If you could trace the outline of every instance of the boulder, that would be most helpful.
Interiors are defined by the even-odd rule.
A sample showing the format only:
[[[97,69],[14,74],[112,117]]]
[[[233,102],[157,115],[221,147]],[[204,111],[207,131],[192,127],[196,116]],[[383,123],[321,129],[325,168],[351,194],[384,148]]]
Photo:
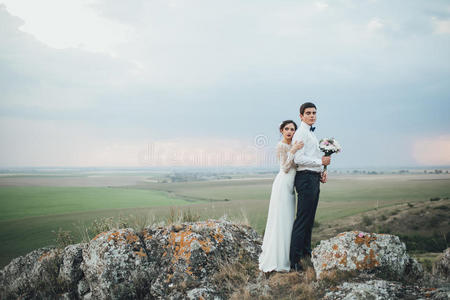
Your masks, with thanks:
[[[449,281],[450,277],[450,248],[447,248],[439,257],[435,263],[433,265],[432,272],[434,276],[438,277],[443,280]]]
[[[325,300],[352,300],[356,299],[361,300],[370,300],[379,299],[385,300],[408,299],[421,299],[444,300],[448,299],[449,293],[447,289],[439,288],[426,288],[413,285],[404,285],[398,282],[394,282],[383,280],[368,280],[364,282],[346,282],[336,287],[331,291],[325,294],[323,298]]]
[[[65,248],[62,253],[62,262],[60,266],[59,273],[59,280],[69,286],[76,285],[84,275],[81,269],[81,262],[83,261],[82,250],[86,248],[87,244],[76,244],[74,245],[70,245]]]
[[[139,233],[130,228],[102,232],[88,243],[82,244],[70,245],[63,249],[44,248],[33,251],[26,255],[12,260],[0,273],[0,299],[32,299],[36,298],[55,299],[197,299],[220,299],[225,297],[226,292],[222,291],[215,275],[221,272],[224,266],[238,262],[256,262],[261,249],[261,240],[258,234],[249,226],[233,224],[227,221],[208,220],[203,222],[187,223],[162,227],[148,227]]]
[[[149,260],[151,267],[155,271],[151,286],[151,293],[154,297],[163,298],[213,299],[220,294],[218,285],[213,281],[214,274],[219,271],[225,265],[233,263],[244,258],[255,262],[261,250],[261,241],[259,236],[250,226],[232,224],[231,222],[210,220],[205,222],[187,223],[173,226],[157,228],[148,228],[143,231],[143,239],[149,255]]]
[[[327,240],[322,240],[318,246],[312,251],[312,260],[317,278],[321,277],[323,273],[331,270],[352,271],[372,270],[386,273],[395,277],[399,278],[405,275],[417,277],[423,272],[421,265],[407,254],[405,244],[401,242],[397,236],[385,234],[370,233],[355,231],[339,233],[337,236]]]
[[[141,288],[150,283],[150,279],[146,272],[149,270],[148,257],[144,244],[133,229],[127,228],[100,233],[90,241],[88,245],[82,251],[83,260],[81,264],[81,268],[88,283],[93,298],[101,299],[112,298],[114,299],[127,298],[131,299],[140,297]],[[141,284],[141,279],[144,280]]]
[[[55,295],[59,290],[57,278],[62,259],[59,250],[54,248],[42,248],[33,251],[24,256],[18,257],[12,260],[0,273],[0,299],[11,298],[20,298],[20,296],[25,295],[38,298],[43,295]]]
[[[71,245],[63,249],[43,248],[17,258],[0,271],[0,299],[206,299],[227,299],[244,291],[252,297],[269,297],[280,294],[276,284],[272,286],[264,274],[258,272],[258,257],[261,251],[261,238],[251,227],[222,220],[204,221],[157,227],[148,227],[139,232],[129,228],[102,232],[88,243]],[[302,285],[286,291],[286,298],[293,292],[303,295],[303,288],[309,289],[310,294],[327,295],[328,299],[388,299],[392,296],[399,297],[412,293],[420,298],[429,295],[433,299],[444,299],[448,294],[448,289],[423,290],[412,285],[406,286],[377,274],[393,274],[398,277],[421,274],[421,266],[407,255],[405,246],[396,236],[353,231],[342,233],[331,239],[322,241],[313,251],[312,260],[314,267],[308,280],[299,280],[299,276],[308,276],[303,273],[289,273],[285,275],[295,284]],[[372,272],[355,272],[362,276],[337,278],[339,280],[353,281],[336,283],[334,290],[315,290],[328,284],[320,279],[326,273],[333,270],[350,271],[376,271]],[[436,274],[448,274],[448,249],[435,267]],[[237,287],[242,280],[246,281],[246,288]],[[330,275],[340,276],[339,272],[330,272]],[[314,270],[319,280],[314,280]]]

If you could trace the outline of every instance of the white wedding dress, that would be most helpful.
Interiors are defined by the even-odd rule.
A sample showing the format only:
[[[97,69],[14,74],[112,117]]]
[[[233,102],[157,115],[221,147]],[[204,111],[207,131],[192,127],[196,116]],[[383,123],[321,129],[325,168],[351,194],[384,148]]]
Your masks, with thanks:
[[[285,143],[280,141],[277,145],[277,154],[280,164],[280,171],[276,176],[272,186],[268,215],[264,236],[262,247],[262,252],[259,257],[259,269],[264,272],[277,271],[290,271],[290,265],[289,257],[292,228],[295,216],[295,204],[294,181],[296,170],[295,164],[293,161],[294,155],[290,154],[291,145]]]

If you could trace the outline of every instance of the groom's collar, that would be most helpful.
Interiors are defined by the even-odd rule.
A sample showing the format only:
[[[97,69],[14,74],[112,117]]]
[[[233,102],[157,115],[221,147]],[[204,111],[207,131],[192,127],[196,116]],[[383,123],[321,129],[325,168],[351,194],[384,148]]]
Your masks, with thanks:
[[[307,130],[308,131],[310,131],[311,126],[306,123],[302,121],[300,124],[300,128],[301,127]]]

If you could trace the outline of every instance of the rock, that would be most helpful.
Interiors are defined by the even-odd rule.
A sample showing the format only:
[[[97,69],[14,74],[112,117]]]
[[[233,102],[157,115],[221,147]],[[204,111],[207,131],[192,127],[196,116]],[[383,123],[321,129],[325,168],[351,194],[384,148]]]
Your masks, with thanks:
[[[59,280],[70,286],[77,284],[83,276],[83,272],[80,267],[83,259],[82,255],[82,251],[88,244],[76,244],[74,245],[70,245],[66,247],[63,251],[62,256],[62,263],[60,267],[59,274]]]
[[[335,237],[327,240],[322,240],[318,246],[312,251],[312,260],[317,278],[320,278],[323,273],[330,270],[353,271],[372,270],[386,273],[398,278],[407,275],[413,277],[418,277],[423,271],[421,265],[407,254],[405,246],[396,235],[381,234],[353,231],[341,233]]]
[[[59,267],[61,260],[58,249],[50,248],[42,248],[33,251],[24,256],[19,257],[14,259],[2,270],[0,278],[0,299],[17,298],[21,296],[34,297],[39,297],[43,294],[50,294],[55,295],[60,289],[56,286]]]
[[[447,248],[439,257],[435,263],[433,264],[432,273],[435,276],[440,278],[440,279],[448,281],[450,278],[450,248]]]
[[[372,300],[376,299],[383,300],[408,299],[433,299],[435,300],[448,299],[447,295],[448,291],[441,289],[429,288],[425,288],[412,285],[403,285],[398,282],[391,282],[383,280],[370,280],[365,282],[346,282],[334,288],[333,291],[328,292],[323,298],[325,300],[352,300],[356,299],[361,300]]]
[[[86,294],[90,291],[89,283],[84,279],[80,280],[77,286],[77,292],[79,296],[82,296]]]
[[[133,229],[128,228],[126,229],[114,230],[101,233],[91,240],[87,246],[82,250],[83,260],[81,264],[81,268],[88,283],[93,298],[103,299],[110,298],[116,299],[123,298],[140,298],[138,283],[144,277],[144,285],[149,283],[151,279],[147,276],[148,264],[148,257],[144,246],[139,237]]]
[[[402,288],[401,284],[392,283],[382,280],[373,280],[363,283],[352,283],[346,282],[341,285],[337,287],[335,291],[330,292],[325,295],[324,299],[331,300],[344,299],[348,300],[353,299],[387,299],[398,299],[397,294]]]
[[[260,251],[261,240],[258,234],[249,226],[232,224],[232,222],[210,220],[205,222],[187,223],[176,226],[153,228],[148,228],[143,231],[143,237],[149,256],[150,265],[154,272],[155,277],[150,288],[152,296],[159,298],[184,298],[188,297],[195,298],[212,299],[220,294],[218,287],[213,281],[213,276],[225,264],[231,264],[244,257],[256,261]]]
[[[206,299],[226,299],[230,297],[270,298],[287,291],[281,298],[289,298],[294,291],[297,296],[304,295],[304,287],[309,294],[326,295],[327,299],[389,299],[393,297],[409,299],[423,298],[438,299],[448,299],[449,288],[434,286],[427,289],[404,283],[388,281],[376,272],[356,272],[360,276],[336,278],[333,290],[325,290],[329,288],[326,281],[314,279],[314,272],[311,268],[307,273],[289,273],[284,276],[279,276],[277,280],[290,280],[282,292],[277,284],[272,285],[263,273],[258,272],[258,257],[261,251],[261,237],[249,226],[233,224],[227,221],[210,220],[162,227],[148,227],[138,233],[131,228],[102,232],[88,243],[71,245],[63,249],[41,248],[11,261],[0,273],[0,299]],[[356,270],[372,270],[400,276],[420,274],[420,265],[408,256],[404,245],[396,236],[355,232],[345,232],[331,239],[323,241],[313,251],[312,261],[318,278],[326,272],[333,270],[351,271]],[[448,250],[436,265],[436,274],[448,274]],[[410,294],[417,298],[404,298]],[[238,285],[245,280],[245,287]],[[297,286],[291,288],[291,283]]]
[[[227,221],[208,220],[203,222],[187,223],[164,227],[146,228],[140,233],[128,228],[100,233],[87,244],[68,245],[64,250],[42,248],[14,260],[0,272],[0,298],[49,298],[116,299],[165,299],[198,298],[211,299],[223,296],[222,291],[214,278],[223,266],[240,261],[256,261],[261,250],[261,237],[249,226],[233,224]]]

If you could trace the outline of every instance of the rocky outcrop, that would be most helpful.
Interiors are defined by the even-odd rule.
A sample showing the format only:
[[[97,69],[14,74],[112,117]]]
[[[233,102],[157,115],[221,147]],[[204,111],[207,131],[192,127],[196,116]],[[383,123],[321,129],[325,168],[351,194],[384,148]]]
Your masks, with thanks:
[[[417,298],[446,299],[449,295],[449,289],[446,285],[436,286],[421,286],[420,281],[406,282],[404,278],[418,278],[422,271],[421,266],[406,253],[405,246],[397,236],[359,232],[344,232],[331,239],[324,240],[313,250],[312,261],[315,270],[310,267],[300,274],[295,272],[286,273],[262,274],[258,269],[258,259],[261,249],[261,238],[251,227],[231,223],[227,221],[208,220],[202,222],[186,223],[161,227],[148,227],[138,232],[130,228],[102,232],[89,242],[68,246],[64,249],[44,248],[33,251],[26,255],[15,259],[0,272],[0,299],[196,299],[259,298],[276,299],[280,298],[329,299],[413,299]],[[435,276],[448,276],[449,249],[434,267]]]
[[[219,286],[214,280],[214,276],[224,265],[232,264],[245,257],[251,261],[256,261],[260,252],[261,242],[259,235],[249,226],[233,224],[227,221],[208,220],[203,222],[189,223],[155,228],[149,227],[138,233],[130,228],[103,232],[86,244],[70,245],[63,250],[46,248],[36,250],[24,256],[15,259],[0,272],[0,299],[17,298],[50,298],[89,299],[209,299],[220,298]]]
[[[59,249],[46,248],[42,248],[33,251],[24,256],[13,259],[0,273],[0,299],[19,298],[25,295],[31,298],[38,298],[44,295],[49,291],[53,291],[58,292],[62,290],[61,285],[57,278],[62,260]]]
[[[407,254],[405,246],[396,235],[381,234],[353,231],[340,233],[336,237],[326,240],[322,240],[318,246],[312,251],[312,260],[317,277],[320,278],[324,272],[333,270],[348,271],[364,271],[362,270],[377,271],[387,273],[393,277],[400,278],[406,276],[419,277],[423,270],[420,264]]]
[[[433,267],[432,271],[433,275],[443,280],[449,281],[450,279],[450,248],[447,248],[440,256],[437,260],[433,265]]]
[[[334,288],[334,290],[327,293],[323,298],[325,300],[339,300],[343,299],[348,300],[359,299],[357,300],[372,299],[394,300],[397,299],[422,299],[447,300],[449,295],[448,291],[445,289],[427,288],[423,288],[413,285],[404,285],[398,282],[393,282],[377,279],[379,280],[369,280],[365,282],[346,282]]]

